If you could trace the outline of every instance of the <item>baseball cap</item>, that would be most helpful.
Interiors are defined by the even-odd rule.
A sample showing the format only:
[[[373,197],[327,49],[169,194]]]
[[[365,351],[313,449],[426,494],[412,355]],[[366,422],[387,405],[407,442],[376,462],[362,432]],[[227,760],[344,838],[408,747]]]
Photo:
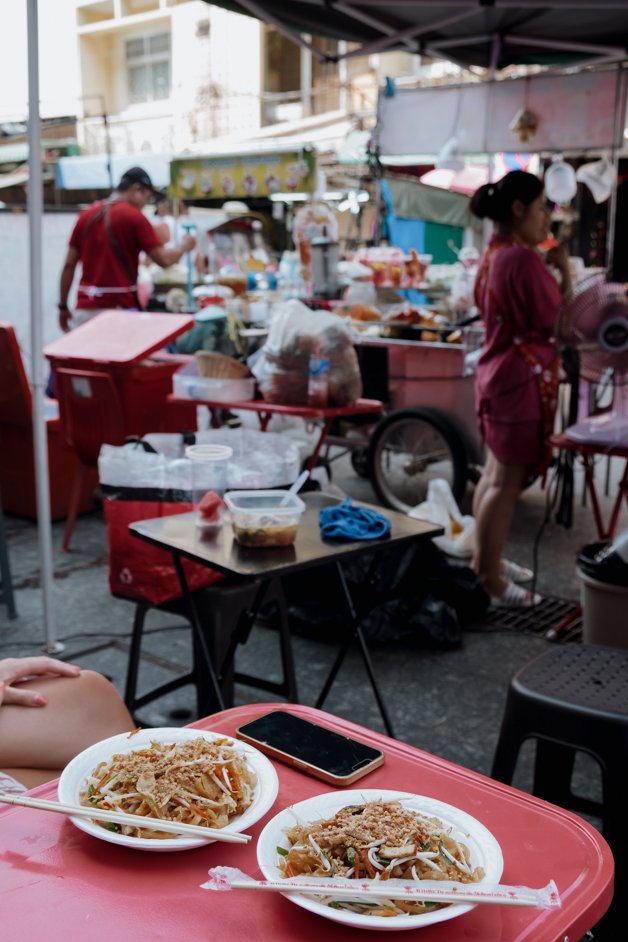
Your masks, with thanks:
[[[151,179],[146,171],[140,167],[132,167],[123,174],[120,180],[119,188],[127,188],[134,184],[138,184],[150,190],[158,198],[165,198],[166,194],[156,188],[153,184]]]

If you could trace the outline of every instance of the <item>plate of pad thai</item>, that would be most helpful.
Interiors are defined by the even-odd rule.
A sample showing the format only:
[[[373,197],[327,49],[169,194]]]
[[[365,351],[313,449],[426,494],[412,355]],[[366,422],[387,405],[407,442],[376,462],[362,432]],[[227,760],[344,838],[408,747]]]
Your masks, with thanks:
[[[497,840],[482,823],[462,810],[433,798],[393,790],[358,789],[325,793],[287,807],[270,820],[260,835],[257,847],[258,863],[266,879],[301,877],[321,879],[321,896],[299,894],[293,890],[285,895],[291,902],[336,922],[365,929],[389,930],[414,929],[456,917],[473,909],[473,904],[424,902],[402,897],[405,883],[414,889],[421,880],[446,881],[450,884],[498,884],[503,870],[503,856]],[[334,898],[332,885],[335,880],[343,884],[354,879],[364,886],[374,881],[391,881],[391,898],[366,898],[356,893],[356,898]]]
[[[63,803],[94,808],[94,818],[70,817],[76,826],[92,836],[124,846],[151,851],[176,851],[202,846],[213,838],[161,831],[154,819],[239,833],[258,821],[272,806],[277,796],[278,781],[274,766],[263,754],[248,744],[208,730],[184,728],[153,728],[110,737],[84,750],[67,765],[58,782],[58,799]],[[98,809],[137,816],[137,826],[98,820]],[[150,818],[150,823],[142,824],[142,818]]]

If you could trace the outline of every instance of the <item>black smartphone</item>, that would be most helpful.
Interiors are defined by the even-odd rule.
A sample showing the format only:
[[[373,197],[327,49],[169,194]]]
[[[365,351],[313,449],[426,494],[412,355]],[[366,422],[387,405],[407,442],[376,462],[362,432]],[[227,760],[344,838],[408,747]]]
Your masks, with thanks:
[[[326,727],[281,710],[275,710],[239,727],[235,732],[239,737],[273,758],[292,765],[330,784],[342,786],[351,784],[382,764],[384,760],[383,752],[355,739],[340,734]]]

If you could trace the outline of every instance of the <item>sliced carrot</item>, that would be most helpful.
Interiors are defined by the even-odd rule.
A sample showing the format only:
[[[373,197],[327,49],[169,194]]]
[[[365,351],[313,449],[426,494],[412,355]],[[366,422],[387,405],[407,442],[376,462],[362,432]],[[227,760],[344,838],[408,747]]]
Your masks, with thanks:
[[[368,856],[368,851],[365,849],[360,852],[360,858],[369,877],[369,878],[374,879],[376,871],[371,862]]]

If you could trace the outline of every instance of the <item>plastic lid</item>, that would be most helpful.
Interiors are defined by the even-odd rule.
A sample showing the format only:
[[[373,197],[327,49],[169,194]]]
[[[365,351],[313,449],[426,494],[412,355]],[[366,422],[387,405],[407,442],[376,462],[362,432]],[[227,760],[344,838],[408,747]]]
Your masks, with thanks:
[[[584,546],[577,557],[578,566],[582,573],[595,580],[610,585],[628,587],[628,565],[617,552],[613,551],[610,542],[597,542]]]
[[[187,446],[185,450],[185,455],[189,460],[207,462],[229,460],[233,454],[233,449],[229,446],[218,444],[198,444]]]

